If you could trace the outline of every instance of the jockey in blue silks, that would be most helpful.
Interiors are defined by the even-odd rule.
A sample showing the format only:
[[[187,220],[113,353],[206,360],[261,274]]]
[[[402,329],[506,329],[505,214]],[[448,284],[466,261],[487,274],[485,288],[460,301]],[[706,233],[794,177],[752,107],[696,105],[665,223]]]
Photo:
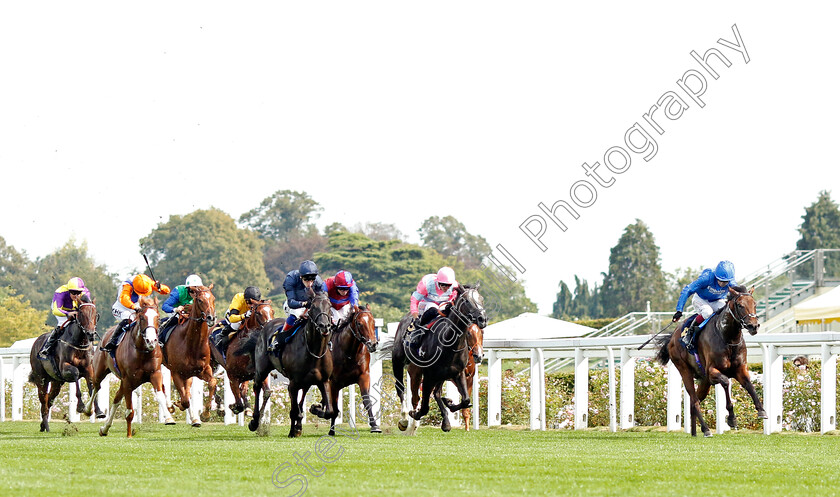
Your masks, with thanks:
[[[292,329],[298,318],[304,317],[310,304],[308,294],[310,288],[316,293],[327,292],[325,282],[320,278],[317,265],[311,259],[301,263],[300,268],[287,273],[283,286],[286,296],[286,301],[284,305],[284,310],[288,316],[279,338],[270,342],[268,352],[282,351],[285,333]]]
[[[676,307],[676,312],[673,318],[674,323],[682,317],[682,311],[689,296],[693,295],[692,303],[699,314],[689,327],[684,328],[682,339],[687,348],[692,349],[695,336],[699,325],[724,306],[730,287],[738,285],[734,279],[734,264],[729,261],[721,261],[714,270],[706,268],[697,279],[683,288]]]

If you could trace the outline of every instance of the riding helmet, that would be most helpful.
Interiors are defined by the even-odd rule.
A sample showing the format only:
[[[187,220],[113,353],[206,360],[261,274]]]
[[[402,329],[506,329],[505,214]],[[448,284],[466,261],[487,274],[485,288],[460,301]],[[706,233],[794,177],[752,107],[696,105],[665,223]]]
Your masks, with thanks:
[[[337,273],[334,279],[334,282],[337,288],[341,288],[344,289],[352,287],[353,283],[353,279],[352,274],[348,271],[341,270]]]
[[[261,300],[261,293],[258,287],[250,286],[245,289],[244,294],[244,299],[257,300]]]
[[[436,278],[436,282],[439,284],[446,284],[451,285],[455,283],[455,274],[453,269],[449,267],[442,267],[438,272]]]
[[[733,263],[727,260],[719,262],[714,271],[714,274],[717,279],[723,281],[730,281],[734,279],[734,273],[735,269]]]
[[[199,286],[203,286],[203,282],[199,276],[195,274],[192,274],[187,277],[185,282],[185,286],[190,287]]]
[[[133,278],[132,285],[134,292],[139,295],[146,296],[151,295],[153,290],[154,282],[150,277],[144,274],[138,274]]]
[[[301,263],[299,271],[301,277],[306,276],[314,275],[318,275],[319,271],[317,266],[312,260],[308,260]]]
[[[79,277],[72,277],[68,282],[66,286],[68,290],[75,291],[82,291],[86,290],[84,281]]]

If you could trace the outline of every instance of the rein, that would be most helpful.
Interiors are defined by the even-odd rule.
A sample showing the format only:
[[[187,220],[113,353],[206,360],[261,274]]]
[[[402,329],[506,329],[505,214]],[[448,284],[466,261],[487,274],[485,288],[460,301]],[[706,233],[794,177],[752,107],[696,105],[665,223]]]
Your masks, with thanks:
[[[328,312],[322,312],[317,316],[311,319],[310,322],[313,328],[320,333],[323,338],[329,335],[329,332],[326,334],[321,333],[318,326],[317,322],[319,318],[324,317],[326,318],[327,324],[326,329],[329,330],[331,322]],[[305,347],[308,353],[313,357],[317,359],[320,359],[324,357],[328,351],[332,350],[332,344],[330,340],[325,341],[327,342],[323,352],[319,355],[314,354],[309,347],[308,341],[308,337],[304,337],[304,341]]]

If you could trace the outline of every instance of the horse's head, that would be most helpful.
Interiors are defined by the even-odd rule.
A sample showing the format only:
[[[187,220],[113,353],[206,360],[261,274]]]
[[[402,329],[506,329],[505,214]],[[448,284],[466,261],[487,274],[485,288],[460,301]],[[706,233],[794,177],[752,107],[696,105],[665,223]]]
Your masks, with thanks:
[[[348,327],[355,338],[361,343],[365,345],[368,351],[372,353],[376,351],[378,343],[375,331],[375,324],[373,316],[370,310],[370,306],[368,305],[363,308],[356,308],[351,318]]]
[[[464,320],[468,323],[474,323],[483,329],[487,324],[487,320],[483,296],[478,292],[479,284],[472,286],[465,285],[461,287],[461,291],[454,305],[454,310],[459,318]]]
[[[316,330],[323,336],[329,336],[332,330],[331,307],[329,298],[325,292],[321,292],[313,295],[310,299],[309,317]]]
[[[743,287],[729,287],[729,292],[727,305],[728,311],[739,324],[741,328],[746,328],[750,335],[755,335],[760,327],[757,316],[756,309],[756,302],[752,295],[754,287],[747,290]]]
[[[160,322],[157,298],[143,297],[137,302],[140,307],[136,314],[137,320],[135,343],[139,348],[149,352],[155,349],[158,343],[158,331]]]
[[[95,302],[91,301],[89,297],[83,294],[81,299],[81,303],[79,306],[76,319],[82,332],[85,334],[87,339],[92,341],[96,335],[96,326],[98,321],[99,315],[96,309]]]
[[[193,303],[190,314],[190,319],[197,321],[204,321],[211,329],[215,324],[216,320],[215,309],[215,298],[212,293],[213,283],[210,287],[200,286],[196,287],[192,287],[191,292],[193,299]]]
[[[483,329],[473,322],[467,329],[467,344],[474,359],[476,364],[480,364],[483,358]]]
[[[260,328],[267,322],[274,319],[274,311],[271,305],[271,300],[260,300],[258,301],[253,301],[250,307],[252,313],[246,324],[247,329],[253,329]]]

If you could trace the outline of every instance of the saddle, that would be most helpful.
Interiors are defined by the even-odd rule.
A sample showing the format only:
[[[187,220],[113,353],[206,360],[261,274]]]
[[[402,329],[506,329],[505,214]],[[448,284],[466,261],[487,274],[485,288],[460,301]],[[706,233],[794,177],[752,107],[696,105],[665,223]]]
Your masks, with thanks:
[[[269,348],[273,348],[273,353],[279,357],[283,350],[284,346],[290,342],[301,328],[308,322],[308,318],[301,318],[296,320],[295,324],[291,329],[284,332],[281,331],[285,323],[285,322],[282,323],[273,331],[268,340]]]

